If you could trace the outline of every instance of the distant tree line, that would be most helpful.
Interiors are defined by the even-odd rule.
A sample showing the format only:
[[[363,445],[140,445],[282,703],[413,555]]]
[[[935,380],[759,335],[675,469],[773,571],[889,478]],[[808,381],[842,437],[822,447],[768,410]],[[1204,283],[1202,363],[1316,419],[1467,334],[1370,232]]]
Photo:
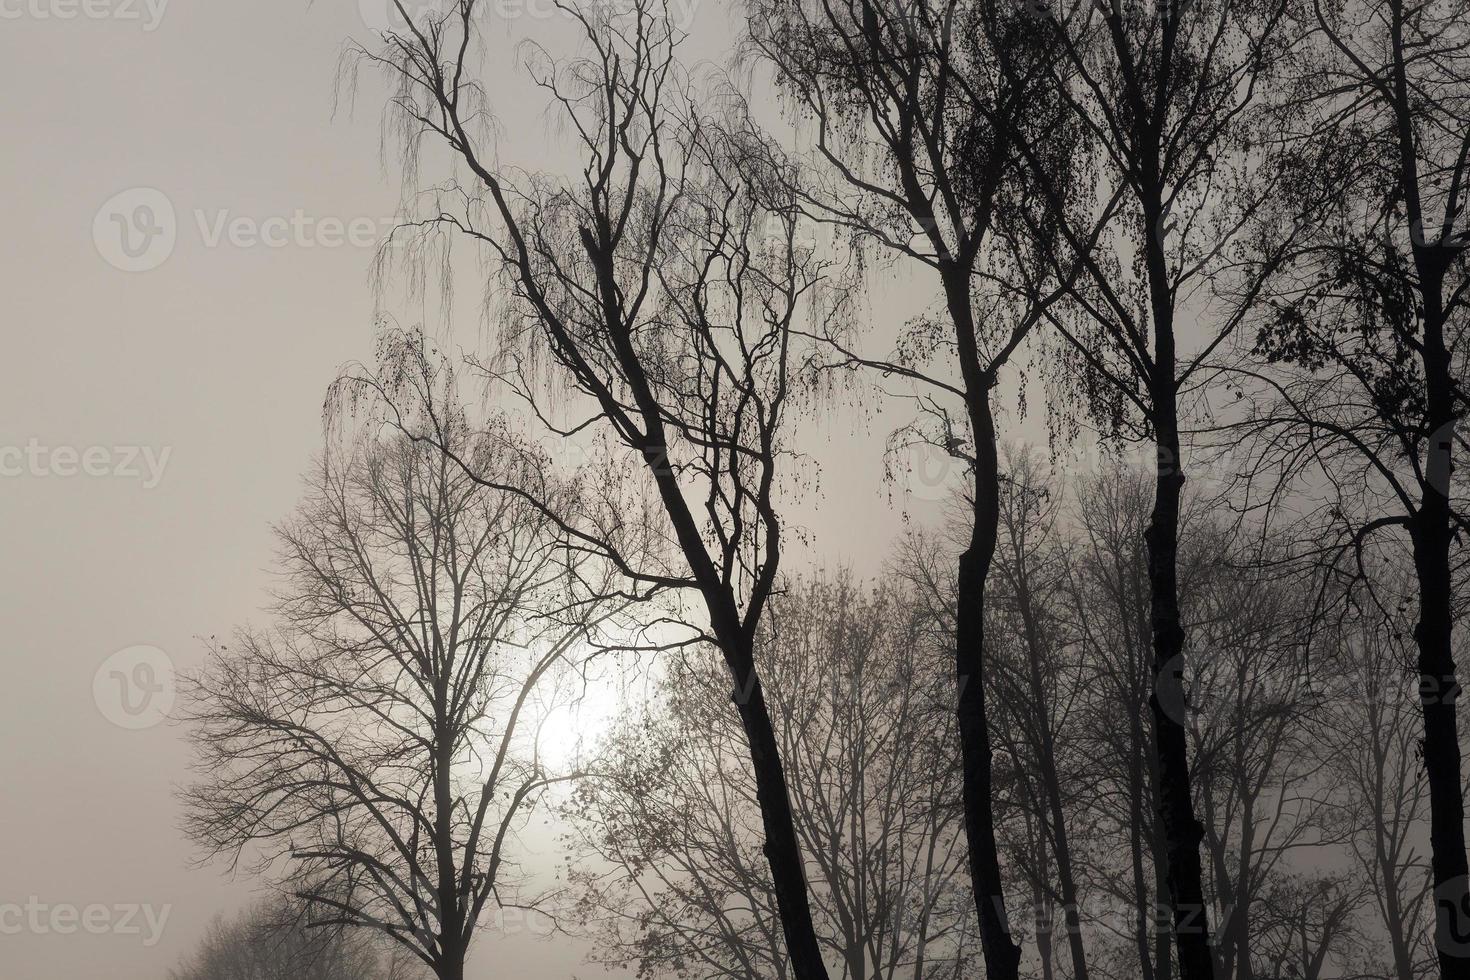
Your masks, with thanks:
[[[233,918],[216,917],[195,952],[169,974],[169,980],[415,980],[424,976],[421,966],[402,953],[378,944],[370,932],[307,930],[300,918],[300,908],[287,901],[267,899],[247,908]]]

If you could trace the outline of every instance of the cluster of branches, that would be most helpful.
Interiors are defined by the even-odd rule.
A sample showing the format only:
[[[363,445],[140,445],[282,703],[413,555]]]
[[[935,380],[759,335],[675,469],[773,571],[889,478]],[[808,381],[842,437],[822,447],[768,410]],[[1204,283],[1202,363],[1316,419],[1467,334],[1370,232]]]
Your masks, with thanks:
[[[232,918],[216,918],[194,952],[169,975],[170,980],[416,980],[424,975],[422,966],[400,951],[376,944],[371,935],[358,932],[310,930],[303,927],[300,906],[286,899],[263,900]]]
[[[1427,819],[1437,970],[1470,977],[1469,901],[1454,650],[1462,513],[1454,506],[1470,267],[1470,23],[1461,0],[1170,0],[1057,7],[979,0],[748,0],[739,52],[804,125],[778,141],[732,85],[708,99],[677,56],[682,37],[653,0],[615,10],[558,3],[583,52],[568,59],[530,48],[529,75],[563,125],[578,164],[571,175],[526,174],[499,162],[492,95],[479,84],[481,0],[450,0],[439,10],[394,1],[399,25],[350,50],[352,65],[386,77],[408,194],[392,252],[448,278],[456,244],[485,260],[498,329],[493,348],[455,365],[414,331],[384,330],[378,364],[346,373],[334,388],[333,418],[364,404],[378,428],[343,461],[326,460],[298,527],[286,527],[280,631],[245,635],[198,681],[196,722],[205,779],[189,796],[189,830],[212,851],[284,864],[323,924],[376,927],[455,980],[482,909],[510,888],[504,843],[551,773],[513,745],[523,706],[575,645],[659,650],[689,676],[646,730],[697,742],[697,753],[615,738],[627,765],[583,798],[602,823],[583,843],[628,873],[587,887],[587,907],[612,912],[635,890],[649,902],[645,945],[611,943],[609,959],[744,976],[968,970],[973,936],[991,980],[1020,977],[1030,926],[1011,917],[1018,887],[1033,898],[1040,970],[1053,971],[1052,921],[1062,919],[1071,973],[1206,978],[1347,964],[1365,889],[1345,878],[1301,876],[1288,856],[1314,848],[1363,855],[1400,977],[1423,966],[1411,832]],[[792,423],[836,372],[864,372],[907,385],[917,413],[896,439],[929,441],[967,474],[951,533],[897,562],[910,585],[859,599],[849,582],[804,590],[782,616],[787,502],[811,487]],[[1041,366],[1053,436],[1149,449],[1146,479],[1101,481],[1063,510],[1061,482],[1001,452],[1006,393],[1030,363]],[[1344,744],[1304,735],[1306,687],[1316,672],[1398,665],[1410,614],[1426,798],[1414,797],[1398,705],[1332,717]],[[852,289],[875,254],[906,261],[933,302],[878,353]],[[906,678],[908,697],[951,706],[944,722],[909,715],[916,703],[813,698],[809,673],[816,656]],[[1186,492],[1186,476],[1225,438],[1238,484],[1216,498]],[[460,366],[516,412],[470,426],[452,390]],[[1128,900],[1134,919],[1089,946],[1087,894]],[[1321,791],[1329,769],[1378,802],[1334,805]],[[639,625],[613,640],[590,635],[631,608]],[[450,160],[443,181],[422,183],[425,149]],[[877,634],[886,615],[929,639]],[[564,472],[569,446],[596,465]]]
[[[384,934],[443,977],[458,977],[477,922],[486,906],[536,902],[518,889],[517,862],[508,847],[547,787],[576,775],[541,757],[538,727],[553,703],[575,695],[576,665],[622,603],[599,585],[536,511],[514,495],[488,495],[445,454],[396,434],[366,433],[322,455],[297,514],[279,527],[281,580],[270,630],[242,630],[228,642],[216,642],[208,667],[190,679],[187,718],[195,744],[198,778],[185,792],[185,829],[210,854],[274,874],[301,905],[307,928],[363,928]],[[510,453],[476,451],[486,467],[505,474],[525,465]],[[461,452],[490,448],[459,427],[451,444]]]
[[[1168,708],[1190,734],[1206,852],[1205,897],[1219,923],[1211,954],[1220,976],[1421,978],[1436,970],[1428,869],[1423,848],[1427,799],[1416,751],[1411,655],[1402,639],[1374,616],[1356,616],[1325,629],[1314,619],[1315,579],[1268,570],[1255,540],[1218,521],[1203,499],[1190,495],[1182,519],[1194,545],[1181,556],[1182,607],[1210,652],[1189,657],[1187,699]],[[997,748],[995,809],[1006,892],[1020,897],[1013,934],[1026,976],[1175,977],[1155,734],[1146,722],[1152,687],[1147,561],[1141,534],[1152,507],[1148,473],[1112,467],[1065,490],[1033,461],[1017,459],[1002,497],[1002,534],[990,607],[992,730]],[[901,542],[881,580],[867,586],[843,571],[796,583],[778,598],[757,647],[792,780],[797,831],[806,850],[816,929],[826,960],[845,976],[944,978],[971,975],[983,957],[969,902],[952,697],[935,668],[952,648],[957,602],[949,569],[969,533],[963,509],[939,532],[916,531]],[[740,728],[712,709],[722,698],[703,661],[672,664],[646,707],[622,721],[566,809],[576,918],[589,925],[597,960],[650,977],[792,977],[760,848],[758,805],[744,771]]]
[[[939,666],[945,654],[929,639],[921,612],[897,583],[868,590],[847,573],[794,584],[776,599],[756,645],[792,789],[795,827],[807,856],[816,931],[825,958],[851,977],[963,977],[973,969],[978,952],[964,877],[965,849],[956,795],[955,726]],[[594,957],[615,968],[636,967],[641,976],[790,977],[794,970],[775,926],[779,919],[762,855],[758,805],[742,766],[743,738],[721,703],[726,696],[709,678],[708,653],[700,652],[668,666],[647,706],[623,719],[610,735],[593,771],[566,807],[579,868],[571,880],[579,919],[593,925]]]

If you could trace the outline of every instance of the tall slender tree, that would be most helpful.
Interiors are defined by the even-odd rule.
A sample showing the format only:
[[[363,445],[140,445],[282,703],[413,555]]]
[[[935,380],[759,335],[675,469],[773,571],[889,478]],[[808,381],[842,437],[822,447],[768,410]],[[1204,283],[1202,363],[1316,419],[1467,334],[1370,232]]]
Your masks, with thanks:
[[[885,980],[957,980],[974,972],[980,954],[968,890],[961,813],[943,790],[958,779],[948,678],[931,667],[949,651],[922,631],[910,594],[888,582],[869,590],[847,572],[796,583],[775,600],[757,648],[792,784],[798,831],[812,859],[811,885],[819,937],[846,976]],[[740,727],[713,709],[725,694],[710,681],[703,654],[669,666],[648,704],[619,723],[597,767],[597,777],[580,785],[571,807],[578,835],[594,859],[574,876],[600,963],[637,968],[640,974],[715,978],[790,977],[791,969],[776,924],[768,873],[759,851],[759,810],[744,763]]]
[[[1305,99],[1315,110],[1292,137],[1304,162],[1296,187],[1301,195],[1325,201],[1278,288],[1274,310],[1258,332],[1257,349],[1271,361],[1298,369],[1290,376],[1269,375],[1280,396],[1254,422],[1288,430],[1274,446],[1325,471],[1340,490],[1326,507],[1338,532],[1330,552],[1349,577],[1368,582],[1362,552],[1380,532],[1395,530],[1408,540],[1419,616],[1414,630],[1422,704],[1424,769],[1427,775],[1440,973],[1444,977],[1470,977],[1470,872],[1466,854],[1462,760],[1457,715],[1459,685],[1454,654],[1456,540],[1466,523],[1455,503],[1454,452],[1466,442],[1458,427],[1467,407],[1463,382],[1470,311],[1470,31],[1463,3],[1346,0],[1311,5],[1320,54],[1306,78]]]
[[[1212,361],[1259,301],[1266,270],[1277,267],[1290,246],[1290,236],[1242,254],[1247,235],[1281,183],[1279,162],[1262,148],[1268,128],[1262,106],[1283,56],[1296,42],[1285,0],[1250,5],[1227,0],[1168,0],[1158,4],[1087,3],[1050,11],[1065,69],[1067,101],[1088,135],[1099,186],[1089,220],[1078,223],[1072,205],[1044,183],[1039,187],[1052,203],[1067,261],[1081,264],[1068,315],[1051,318],[1074,355],[1063,380],[1109,436],[1143,441],[1155,447],[1153,508],[1145,535],[1148,559],[1153,682],[1150,706],[1175,947],[1183,980],[1201,980],[1215,976],[1200,854],[1204,829],[1196,813],[1183,717],[1186,627],[1180,612],[1178,560],[1189,405],[1208,397]]]
[[[1145,980],[1169,980],[1173,973],[1162,828],[1158,810],[1158,771],[1147,707],[1152,688],[1147,566],[1143,537],[1151,508],[1152,484],[1148,473],[1117,466],[1075,484],[1074,526],[1063,596],[1072,613],[1070,628],[1087,668],[1084,680],[1093,695],[1084,705],[1077,727],[1080,749],[1096,777],[1096,795],[1088,809],[1101,844],[1125,856],[1121,873],[1102,872],[1093,886],[1123,902],[1131,910],[1129,939],[1137,974]]]
[[[400,241],[440,243],[448,236],[484,250],[505,284],[505,324],[497,354],[481,364],[490,382],[520,398],[544,435],[560,441],[580,436],[637,468],[648,494],[612,505],[601,524],[542,502],[545,513],[580,547],[613,564],[640,596],[694,597],[698,607],[669,614],[682,630],[658,643],[667,648],[707,644],[720,652],[746,740],[762,821],[765,851],[793,974],[800,980],[825,980],[827,970],[816,934],[780,745],[754,655],[756,637],[777,582],[784,540],[779,464],[789,456],[785,422],[796,385],[797,328],[806,318],[827,316],[825,264],[800,242],[796,206],[759,186],[767,179],[700,109],[675,53],[681,38],[658,3],[640,0],[614,18],[557,3],[580,34],[587,56],[561,62],[533,50],[531,75],[562,119],[581,168],[575,179],[527,178],[500,164],[480,124],[492,109],[475,77],[477,0],[455,0],[447,12],[414,15],[394,0],[406,28],[383,33],[379,48],[358,50],[359,59],[384,71],[396,88],[393,109],[403,128],[406,175],[416,175],[419,150],[428,143],[448,150],[463,177],[440,186],[423,213],[400,229]],[[619,536],[634,525],[666,544],[660,561],[645,564],[619,546]],[[441,444],[433,418],[414,437]],[[364,380],[391,395],[382,378]],[[556,395],[548,405],[547,373]]]
[[[940,296],[940,312],[920,315],[889,356],[863,355],[849,336],[822,337],[837,354],[837,363],[913,381],[929,424],[914,429],[972,476],[970,534],[957,563],[958,605],[954,637],[963,799],[973,893],[990,978],[1016,978],[1022,951],[1010,934],[996,836],[990,721],[986,701],[985,587],[997,546],[1001,468],[997,439],[998,385],[1015,354],[1057,294],[1029,254],[1036,246],[1030,229],[1048,224],[1042,217],[1028,225],[1015,214],[1035,203],[1037,182],[1048,181],[1060,198],[1075,189],[1073,128],[1055,86],[1050,30],[1020,5],[954,0],[795,2],[753,0],[747,6],[747,48],[771,70],[798,118],[812,125],[811,146],[778,172],[789,175],[788,193],[806,215],[866,252],[911,259],[930,276]],[[1033,148],[1028,158],[1016,149],[1022,141]]]
[[[1061,485],[1049,480],[1030,452],[1020,449],[1007,457],[1008,478],[1001,497],[1001,540],[990,616],[997,649],[996,682],[1018,794],[1025,799],[1036,827],[1038,848],[1046,854],[1044,866],[1031,871],[1035,884],[1062,912],[1072,977],[1083,980],[1089,976],[1073,819],[1076,798],[1088,795],[1090,780],[1067,751],[1078,744],[1070,730],[1081,691],[1080,674],[1087,668],[1057,598],[1064,594],[1068,557],[1059,539]]]
[[[1417,734],[1422,727],[1413,696],[1416,688],[1411,631],[1380,622],[1371,609],[1349,617],[1333,633],[1338,651],[1332,675],[1342,679],[1329,686],[1318,753],[1331,776],[1336,818],[1386,941],[1383,972],[1396,980],[1414,980],[1437,970],[1431,902],[1433,882],[1420,836],[1427,823],[1427,786],[1422,774]]]

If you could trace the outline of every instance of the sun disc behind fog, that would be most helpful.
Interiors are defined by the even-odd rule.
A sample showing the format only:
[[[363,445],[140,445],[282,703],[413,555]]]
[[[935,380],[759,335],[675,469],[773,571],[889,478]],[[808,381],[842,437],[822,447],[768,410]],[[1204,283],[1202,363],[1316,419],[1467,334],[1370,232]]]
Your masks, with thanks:
[[[584,765],[592,758],[603,738],[610,732],[621,709],[621,700],[611,679],[590,680],[584,685],[579,681],[574,690],[566,691],[544,710],[537,734],[537,751],[542,765],[552,772],[565,771]]]

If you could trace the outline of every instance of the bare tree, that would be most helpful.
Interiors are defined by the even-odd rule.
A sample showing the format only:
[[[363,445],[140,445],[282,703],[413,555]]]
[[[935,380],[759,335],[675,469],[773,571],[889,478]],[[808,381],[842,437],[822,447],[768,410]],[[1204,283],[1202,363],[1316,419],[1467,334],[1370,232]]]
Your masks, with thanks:
[[[1165,841],[1151,809],[1159,788],[1144,707],[1151,693],[1147,565],[1138,531],[1149,519],[1151,487],[1146,473],[1119,465],[1067,488],[1029,456],[1013,454],[1002,522],[1005,531],[991,607],[997,743],[1006,752],[1002,827],[1039,906],[1037,945],[1044,977],[1056,969],[1054,944],[1082,950],[1101,975],[1170,976],[1174,967],[1166,922],[1154,915],[1167,893]],[[1285,575],[1239,530],[1220,526],[1207,501],[1189,493],[1180,518],[1189,543],[1179,560],[1180,606],[1207,656],[1193,657],[1182,700],[1164,707],[1191,732],[1209,863],[1203,891],[1222,923],[1212,953],[1223,974],[1249,978],[1265,967],[1261,944],[1296,928],[1286,896],[1320,894],[1295,888],[1303,861],[1343,842],[1342,830],[1328,816],[1330,787],[1312,731],[1320,705],[1309,664],[1310,579]],[[1343,882],[1343,922],[1319,935],[1324,962],[1337,969],[1357,943],[1355,914],[1365,892],[1355,880]],[[1065,935],[1044,934],[1055,913],[1062,915]],[[1331,646],[1320,639],[1316,655],[1332,663]],[[1116,902],[1132,909],[1131,917],[1112,918]]]
[[[408,980],[421,975],[422,966],[399,950],[379,948],[367,935],[357,932],[303,929],[296,904],[280,898],[261,902],[232,919],[219,917],[212,923],[196,950],[177,968],[169,972],[170,980]]]
[[[558,695],[557,674],[576,658],[607,608],[584,601],[575,554],[559,543],[546,519],[514,496],[486,491],[443,454],[396,435],[369,434],[322,455],[297,514],[279,528],[281,582],[272,630],[242,630],[232,641],[215,643],[210,664],[191,681],[187,719],[197,753],[197,781],[185,792],[185,830],[210,853],[281,877],[304,905],[307,927],[364,929],[381,933],[428,965],[441,980],[460,980],[475,926],[486,906],[536,902],[522,890],[513,851],[516,832],[549,784],[574,776],[550,767],[538,752],[538,722]],[[469,436],[460,428],[453,444],[467,453]],[[520,463],[504,458],[499,471],[505,476]]]
[[[1441,976],[1470,977],[1470,946],[1463,926],[1470,903],[1454,651],[1456,539],[1465,522],[1454,504],[1453,457],[1465,404],[1463,377],[1470,310],[1470,231],[1465,223],[1470,180],[1470,37],[1462,4],[1355,0],[1310,6],[1320,50],[1305,85],[1304,100],[1313,110],[1293,136],[1305,163],[1294,186],[1303,196],[1324,201],[1310,225],[1311,235],[1280,279],[1272,313],[1260,327],[1256,348],[1275,363],[1296,368],[1285,378],[1269,375],[1278,396],[1255,422],[1274,425],[1272,448],[1323,471],[1338,490],[1325,508],[1336,533],[1325,551],[1349,578],[1364,579],[1363,549],[1384,530],[1405,536],[1415,572],[1418,652]]]
[[[1398,629],[1375,623],[1372,614],[1359,614],[1332,632],[1341,639],[1335,665],[1338,682],[1327,687],[1321,752],[1335,788],[1336,817],[1387,940],[1389,974],[1397,980],[1416,980],[1437,971],[1429,921],[1432,876],[1420,846],[1428,821],[1427,786],[1423,776],[1417,732],[1413,656]]]
[[[1080,742],[1071,732],[1083,690],[1081,675],[1088,669],[1083,646],[1073,641],[1071,618],[1058,600],[1064,594],[1068,576],[1068,555],[1058,527],[1061,486],[1055,481],[1051,486],[1033,454],[1024,449],[1010,454],[1001,500],[1001,538],[991,610],[995,685],[1003,718],[996,728],[1010,758],[1014,794],[1027,813],[1026,823],[1035,829],[1032,850],[1041,858],[1028,869],[1034,891],[1044,894],[1045,904],[1061,909],[1073,977],[1088,976],[1079,880],[1073,853],[1076,840],[1069,828],[1078,800],[1092,796],[1093,780],[1075,750]]]
[[[1259,967],[1255,941],[1272,926],[1256,917],[1289,912],[1286,896],[1329,895],[1293,887],[1292,855],[1315,853],[1343,842],[1325,820],[1328,793],[1314,735],[1322,705],[1313,681],[1313,657],[1330,658],[1331,649],[1314,645],[1311,580],[1300,572],[1283,574],[1279,545],[1252,546],[1249,536],[1207,518],[1197,523],[1185,561],[1193,575],[1183,599],[1199,649],[1209,655],[1192,658],[1186,703],[1179,706],[1195,747],[1195,777],[1205,834],[1204,847],[1209,866],[1208,888],[1219,916],[1214,948],[1221,975],[1249,980]],[[1320,954],[1326,958],[1342,931],[1342,923],[1320,934]],[[1361,892],[1351,882],[1341,894],[1344,916],[1355,908]]]
[[[1157,4],[1085,3],[1051,11],[1069,82],[1063,90],[1083,127],[1098,177],[1097,205],[1079,222],[1076,203],[1041,181],[1066,246],[1058,272],[1082,265],[1067,315],[1051,317],[1074,356],[1061,379],[1109,437],[1144,441],[1156,449],[1154,505],[1146,532],[1154,686],[1150,701],[1168,884],[1180,970],[1185,980],[1214,977],[1200,853],[1204,830],[1195,812],[1186,729],[1165,705],[1181,703],[1186,638],[1179,597],[1180,521],[1189,408],[1210,397],[1214,358],[1256,306],[1268,272],[1280,264],[1292,241],[1254,233],[1283,176],[1283,166],[1265,137],[1272,131],[1260,105],[1280,95],[1270,81],[1297,39],[1285,1],[1249,5],[1228,0],[1171,0]]]
[[[845,574],[797,585],[776,600],[756,648],[792,782],[797,831],[812,858],[811,889],[820,941],[847,978],[956,978],[968,975],[978,952],[965,890],[965,856],[959,813],[944,793],[955,780],[952,715],[943,709],[948,686],[930,669],[944,648],[921,636],[911,603],[891,587],[870,592]],[[595,860],[579,875],[585,915],[596,924],[597,958],[618,965],[636,965],[641,975],[749,978],[791,976],[791,965],[772,923],[769,875],[759,852],[758,802],[742,759],[740,730],[711,708],[723,697],[698,661],[671,665],[657,688],[656,706],[620,725],[597,774],[577,789],[576,819]]]
[[[1332,975],[1343,976],[1343,965],[1333,963],[1334,957],[1342,959],[1349,946],[1361,950],[1363,938],[1357,928],[1355,914],[1364,901],[1364,890],[1350,876],[1314,875],[1295,875],[1279,877],[1260,897],[1261,910],[1268,923],[1259,930],[1260,957],[1268,964],[1271,975],[1316,980]]]
[[[1125,934],[1137,974],[1145,980],[1166,980],[1173,975],[1162,828],[1158,813],[1158,769],[1147,705],[1153,689],[1149,624],[1149,586],[1143,536],[1151,507],[1152,487],[1147,474],[1118,465],[1075,485],[1074,519],[1064,596],[1073,613],[1071,629],[1087,667],[1082,683],[1091,691],[1076,729],[1082,753],[1095,777],[1095,795],[1087,804],[1099,847],[1125,856],[1122,874],[1103,867],[1090,875],[1094,889],[1131,909]]]
[[[823,336],[843,367],[864,368],[913,383],[921,419],[901,434],[939,447],[974,477],[969,538],[957,561],[959,603],[954,635],[964,803],[972,885],[990,977],[1015,978],[1022,951],[1010,935],[996,842],[990,725],[985,694],[985,589],[997,543],[1000,488],[996,388],[1015,354],[1058,293],[1047,283],[1045,263],[1034,261],[1035,228],[1049,226],[1043,218],[1024,223],[1015,213],[1037,203],[1037,182],[1050,182],[1058,198],[1073,192],[1078,174],[1072,168],[1076,136],[1050,73],[1056,59],[1048,27],[1019,5],[949,0],[757,2],[748,3],[747,46],[773,73],[799,117],[813,126],[812,147],[791,169],[790,195],[806,215],[854,244],[858,251],[908,259],[933,274],[942,297],[942,313],[919,315],[888,357],[864,356],[844,335]]]
[[[491,108],[474,77],[476,0],[457,0],[446,13],[414,17],[394,0],[407,28],[383,34],[381,48],[356,54],[392,79],[410,179],[423,144],[448,149],[464,177],[449,181],[401,235],[431,245],[458,239],[483,250],[501,276],[507,306],[499,353],[481,365],[492,381],[517,395],[546,434],[561,440],[579,434],[638,466],[650,485],[648,495],[613,508],[602,525],[524,493],[580,547],[617,567],[637,595],[692,596],[703,609],[670,613],[685,629],[653,645],[675,648],[707,643],[720,652],[747,741],[776,905],[796,978],[818,980],[827,976],[806,889],[806,863],[797,837],[780,747],[754,656],[756,637],[777,579],[783,544],[777,465],[790,456],[784,425],[794,385],[793,325],[823,313],[824,264],[799,242],[796,207],[755,189],[764,179],[709,119],[701,115],[676,55],[678,37],[657,5],[640,0],[616,19],[558,5],[581,31],[588,57],[559,63],[540,52],[531,56],[533,77],[560,115],[583,168],[575,179],[525,178],[499,165],[481,127]],[[666,561],[646,563],[619,548],[617,529],[637,525],[665,544]],[[413,435],[443,446],[434,413]],[[487,485],[513,490],[471,466],[467,470]]]

